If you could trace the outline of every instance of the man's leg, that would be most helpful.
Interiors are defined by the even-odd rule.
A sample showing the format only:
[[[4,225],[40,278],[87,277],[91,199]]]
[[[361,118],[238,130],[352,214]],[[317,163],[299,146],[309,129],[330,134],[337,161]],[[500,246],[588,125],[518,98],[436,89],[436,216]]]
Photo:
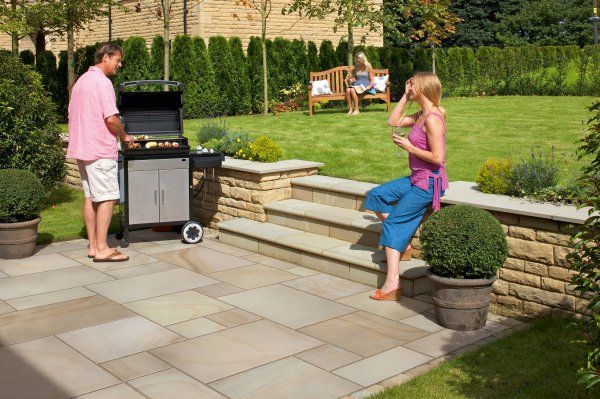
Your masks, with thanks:
[[[113,210],[116,200],[109,200],[93,204],[96,210],[96,248],[97,246],[96,258],[104,258],[111,254],[116,249],[108,247],[107,237],[110,224],[112,218]],[[113,258],[116,259],[125,258],[125,256],[120,255]]]
[[[89,197],[85,197],[84,199],[82,211],[87,233],[88,238],[89,242],[88,255],[94,257],[97,251],[96,230],[96,212],[94,208],[93,203]]]

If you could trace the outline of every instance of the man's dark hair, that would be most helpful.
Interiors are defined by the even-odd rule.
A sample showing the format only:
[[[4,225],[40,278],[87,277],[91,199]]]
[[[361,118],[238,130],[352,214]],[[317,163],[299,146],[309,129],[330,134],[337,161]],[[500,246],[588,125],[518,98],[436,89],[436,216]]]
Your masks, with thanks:
[[[122,57],[124,54],[123,49],[117,44],[108,43],[103,45],[95,52],[94,59],[94,65],[101,63],[105,54],[111,57],[117,53],[120,53]]]

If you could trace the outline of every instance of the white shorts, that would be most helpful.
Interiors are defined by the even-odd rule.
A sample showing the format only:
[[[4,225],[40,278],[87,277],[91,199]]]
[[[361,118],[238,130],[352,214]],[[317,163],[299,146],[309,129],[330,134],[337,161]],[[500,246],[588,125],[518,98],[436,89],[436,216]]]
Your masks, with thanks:
[[[85,197],[91,198],[92,202],[102,202],[112,200],[118,200],[120,197],[118,182],[118,168],[117,161],[112,159],[100,159],[93,161],[87,161],[77,160],[78,169],[80,174]]]

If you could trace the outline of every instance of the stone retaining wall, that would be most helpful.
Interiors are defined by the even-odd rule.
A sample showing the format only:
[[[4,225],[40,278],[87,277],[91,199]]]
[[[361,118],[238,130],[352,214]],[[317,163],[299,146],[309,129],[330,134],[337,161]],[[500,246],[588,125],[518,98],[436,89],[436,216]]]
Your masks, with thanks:
[[[569,252],[568,242],[570,236],[584,218],[577,223],[577,218],[573,218],[573,223],[540,216],[536,217],[512,212],[490,211],[500,221],[506,234],[509,248],[509,257],[498,273],[498,278],[493,288],[493,302],[513,307],[523,312],[538,315],[568,316],[586,314],[586,301],[573,291],[570,281],[573,274],[568,268],[566,256]],[[194,171],[194,186],[193,217],[204,225],[214,228],[219,221],[240,217],[260,221],[266,221],[264,205],[270,202],[292,198],[291,178],[316,174],[321,164],[303,161],[284,161],[274,164],[258,164],[254,162],[228,159],[222,168],[215,169],[214,177],[210,168],[203,187],[204,170]],[[448,193],[443,200],[447,204],[463,203],[486,208],[474,201],[472,195]],[[67,182],[70,186],[81,189],[76,163],[70,160],[67,163]],[[418,255],[420,247],[418,231],[412,242]],[[573,215],[583,215],[571,206]],[[460,202],[451,198],[465,198]],[[532,204],[541,207],[548,206],[544,204]],[[565,207],[561,207],[561,212],[565,214]]]

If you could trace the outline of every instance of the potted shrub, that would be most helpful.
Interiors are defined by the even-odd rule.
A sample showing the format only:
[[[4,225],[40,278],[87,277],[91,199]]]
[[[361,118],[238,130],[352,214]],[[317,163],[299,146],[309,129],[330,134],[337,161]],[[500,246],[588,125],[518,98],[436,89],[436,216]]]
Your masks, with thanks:
[[[44,204],[46,197],[45,189],[39,179],[32,173],[26,170],[10,169],[2,169],[0,173],[0,258],[11,259],[27,257],[33,255],[37,239],[37,230],[40,219],[39,214]]]
[[[447,328],[458,330],[473,330],[481,328],[486,325],[487,313],[491,298],[492,285],[496,278],[496,272],[503,264],[507,255],[507,243],[505,234],[499,222],[487,211],[467,205],[456,205],[446,207],[430,216],[423,225],[421,237],[424,259],[429,263],[428,277],[431,283],[436,316],[439,324]]]

